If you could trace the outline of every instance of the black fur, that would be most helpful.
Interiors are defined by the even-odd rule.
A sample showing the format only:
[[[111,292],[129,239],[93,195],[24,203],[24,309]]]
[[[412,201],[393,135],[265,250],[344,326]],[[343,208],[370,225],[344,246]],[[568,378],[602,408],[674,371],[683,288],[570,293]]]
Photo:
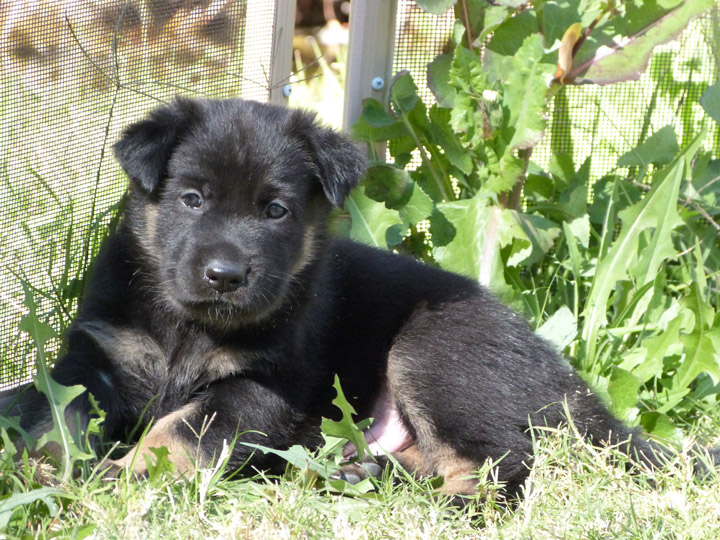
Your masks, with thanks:
[[[85,385],[106,412],[107,437],[123,440],[149,402],[147,418],[155,418],[159,441],[195,449],[202,422],[213,418],[199,446],[204,463],[239,432],[241,441],[279,448],[318,444],[320,417],[336,417],[331,386],[335,373],[359,416],[377,415],[381,405],[396,409],[413,440],[404,462],[424,473],[461,477],[491,458],[500,460],[499,475],[515,493],[528,473],[531,441],[528,424],[556,426],[565,420],[561,403],[566,399],[575,424],[596,442],[626,440],[633,433],[610,416],[574,371],[516,315],[473,281],[397,255],[326,236],[326,221],[333,205],[339,206],[364,172],[361,152],[342,135],[318,125],[310,114],[252,102],[179,99],[127,128],[115,147],[115,155],[131,180],[124,218],[117,233],[109,238],[97,259],[87,295],[67,336],[67,351],[52,372],[59,383]],[[24,425],[37,433],[48,419],[41,397],[30,391],[21,407]],[[653,463],[656,459],[650,446],[635,433],[630,450]],[[230,459],[231,468],[244,464],[253,450],[237,443]],[[260,468],[282,466],[274,457],[256,452],[251,463]],[[448,482],[446,492],[469,493],[475,485]],[[85,396],[73,404],[86,423],[89,408]],[[229,268],[220,289],[212,272]]]

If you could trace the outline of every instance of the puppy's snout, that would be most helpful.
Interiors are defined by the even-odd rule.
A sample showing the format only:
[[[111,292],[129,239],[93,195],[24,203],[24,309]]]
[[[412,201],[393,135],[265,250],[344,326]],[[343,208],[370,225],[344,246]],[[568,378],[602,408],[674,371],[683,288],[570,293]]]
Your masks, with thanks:
[[[205,270],[205,279],[209,286],[221,294],[234,291],[248,283],[247,277],[251,270],[249,266],[238,264],[219,261],[211,261],[207,266]]]

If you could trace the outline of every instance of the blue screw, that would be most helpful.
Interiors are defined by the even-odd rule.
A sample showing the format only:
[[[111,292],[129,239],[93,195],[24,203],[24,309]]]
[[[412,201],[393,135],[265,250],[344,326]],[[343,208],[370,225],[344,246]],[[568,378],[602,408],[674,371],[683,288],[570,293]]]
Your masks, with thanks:
[[[384,79],[381,77],[376,77],[372,80],[371,85],[374,90],[380,90],[384,88],[384,83],[385,85]]]

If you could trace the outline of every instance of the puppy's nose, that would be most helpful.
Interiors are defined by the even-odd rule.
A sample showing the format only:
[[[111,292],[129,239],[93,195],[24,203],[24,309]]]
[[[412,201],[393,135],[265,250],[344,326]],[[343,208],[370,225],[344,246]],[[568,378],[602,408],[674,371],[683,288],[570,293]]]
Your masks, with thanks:
[[[210,287],[222,294],[237,290],[239,287],[247,285],[247,277],[250,272],[250,266],[218,261],[211,261],[207,266],[205,270],[205,279]]]

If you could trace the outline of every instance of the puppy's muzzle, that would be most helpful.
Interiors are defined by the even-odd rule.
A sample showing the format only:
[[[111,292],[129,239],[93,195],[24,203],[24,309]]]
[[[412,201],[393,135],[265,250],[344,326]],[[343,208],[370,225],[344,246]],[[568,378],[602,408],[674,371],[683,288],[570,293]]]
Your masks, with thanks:
[[[235,291],[235,290],[248,284],[248,276],[251,270],[249,266],[230,262],[213,260],[206,266],[204,278],[210,287],[221,294]]]

